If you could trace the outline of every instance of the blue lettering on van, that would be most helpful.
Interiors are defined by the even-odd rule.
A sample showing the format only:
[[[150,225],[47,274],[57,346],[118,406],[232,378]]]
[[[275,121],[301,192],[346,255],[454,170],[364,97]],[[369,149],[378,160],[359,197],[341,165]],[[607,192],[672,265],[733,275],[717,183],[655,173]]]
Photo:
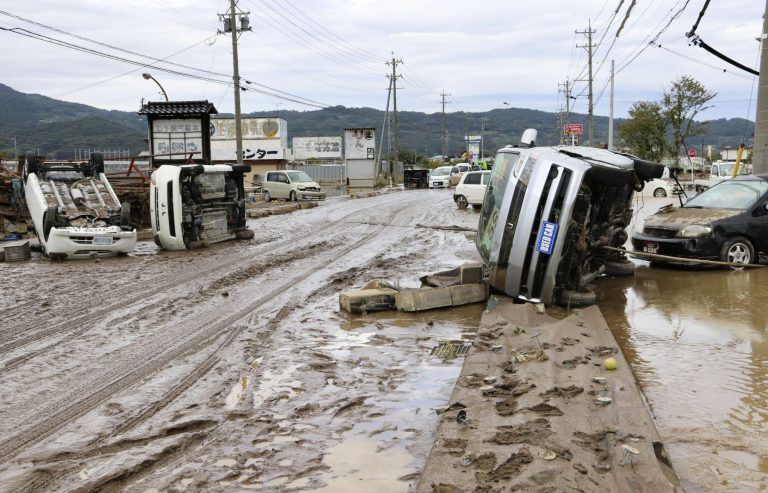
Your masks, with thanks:
[[[536,245],[536,250],[542,253],[549,255],[553,252],[554,246],[558,230],[558,224],[544,221],[541,226]]]

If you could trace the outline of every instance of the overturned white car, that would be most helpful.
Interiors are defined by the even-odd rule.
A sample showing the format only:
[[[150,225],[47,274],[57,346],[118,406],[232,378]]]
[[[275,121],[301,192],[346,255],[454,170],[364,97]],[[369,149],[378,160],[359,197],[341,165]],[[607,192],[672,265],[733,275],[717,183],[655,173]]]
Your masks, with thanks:
[[[254,233],[246,227],[243,175],[251,168],[246,165],[162,165],[151,174],[150,211],[155,241],[161,248],[172,250],[193,249],[232,239],[253,239]]]
[[[52,259],[103,257],[128,254],[134,249],[137,237],[136,230],[130,224],[130,204],[121,204],[104,173],[104,162],[102,153],[93,153],[89,162],[73,163],[46,163],[33,153],[29,151],[25,157],[23,177],[25,185],[25,197],[37,236],[45,254]]]

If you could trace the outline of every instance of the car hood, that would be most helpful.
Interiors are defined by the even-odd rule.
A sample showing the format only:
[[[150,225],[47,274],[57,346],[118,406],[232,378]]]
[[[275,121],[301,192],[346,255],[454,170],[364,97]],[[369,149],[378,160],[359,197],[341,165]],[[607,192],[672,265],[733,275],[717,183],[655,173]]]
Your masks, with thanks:
[[[645,227],[656,227],[674,229],[679,229],[684,226],[692,224],[706,224],[718,220],[735,216],[743,212],[739,210],[731,210],[700,208],[690,208],[678,207],[676,208],[662,209],[653,215],[648,217],[645,223]]]

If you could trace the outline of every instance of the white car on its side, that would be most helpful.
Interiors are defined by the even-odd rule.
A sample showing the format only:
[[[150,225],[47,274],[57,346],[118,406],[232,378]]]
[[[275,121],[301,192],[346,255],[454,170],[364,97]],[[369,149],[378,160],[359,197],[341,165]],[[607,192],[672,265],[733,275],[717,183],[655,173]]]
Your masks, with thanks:
[[[429,176],[429,188],[448,188],[450,184],[451,166],[441,166],[432,170]]]
[[[476,209],[481,207],[484,199],[487,186],[490,179],[491,171],[471,171],[463,174],[461,179],[454,191],[454,201],[460,209],[466,209],[468,205],[472,205]]]

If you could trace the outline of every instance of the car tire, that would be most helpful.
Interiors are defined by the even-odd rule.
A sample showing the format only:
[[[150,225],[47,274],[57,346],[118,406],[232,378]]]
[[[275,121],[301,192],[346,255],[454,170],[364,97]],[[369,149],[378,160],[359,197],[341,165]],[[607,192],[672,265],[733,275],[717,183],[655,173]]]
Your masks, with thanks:
[[[266,202],[270,202],[272,199],[270,192],[266,190],[264,190],[263,193],[263,200]]]
[[[468,202],[466,198],[462,195],[458,195],[456,198],[456,203],[459,209],[466,209],[468,206]]]
[[[472,204],[472,208],[475,210],[477,210],[481,209],[482,205],[483,204]]]
[[[120,217],[120,227],[124,229],[126,228],[130,229],[130,225],[131,211],[130,203],[125,203],[125,202],[121,204]]]
[[[93,168],[93,176],[96,177],[101,173],[104,173],[104,157],[103,153],[97,152],[93,152],[95,153],[91,153],[90,158],[91,163],[94,167]]]
[[[749,264],[754,263],[755,259],[755,251],[753,246],[749,240],[741,236],[734,236],[724,241],[720,254],[720,260],[724,262],[734,263]]]
[[[25,153],[25,161],[22,176],[25,183],[29,174],[33,174],[37,173],[39,164],[39,159],[33,152],[29,151]]]
[[[596,303],[596,295],[593,291],[589,290],[585,292],[582,292],[563,289],[557,297],[557,304],[563,307],[570,308],[575,308],[591,306]]]
[[[298,201],[297,192],[292,190],[289,195],[289,200],[290,202],[294,202]]]
[[[621,260],[609,260],[604,262],[605,270],[605,274],[615,277],[625,277],[634,275],[635,271],[635,264],[628,260],[623,259]]]
[[[241,240],[249,240],[254,238],[254,231],[249,229],[241,229],[236,232],[236,239]]]
[[[48,207],[46,211],[43,216],[43,232],[44,238],[47,242],[51,230],[54,226],[57,212],[57,207]]]
[[[654,197],[661,198],[667,197],[667,191],[662,188],[658,188],[654,190],[653,195]]]

